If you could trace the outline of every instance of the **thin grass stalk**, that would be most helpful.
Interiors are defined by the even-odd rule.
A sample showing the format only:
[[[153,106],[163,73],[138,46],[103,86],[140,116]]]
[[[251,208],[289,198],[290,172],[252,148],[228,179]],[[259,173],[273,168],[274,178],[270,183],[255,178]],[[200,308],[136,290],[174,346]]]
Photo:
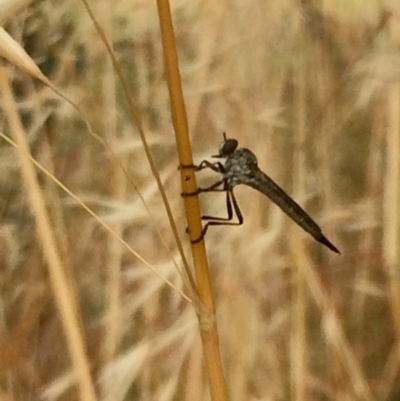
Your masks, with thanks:
[[[227,397],[219,349],[219,343],[214,303],[204,242],[204,240],[192,245],[192,252],[196,276],[198,295],[205,308],[198,311],[199,321],[210,387],[211,399],[215,401],[225,401]],[[157,0],[158,9],[168,85],[171,103],[171,112],[176,138],[180,165],[189,165],[193,163],[186,112],[184,103],[173,27],[170,8],[168,0]],[[184,203],[188,224],[189,231],[192,238],[200,236],[202,229],[201,217],[198,196],[184,198]],[[197,187],[194,170],[181,169],[181,181],[183,192],[194,192]]]
[[[64,267],[69,271],[71,270],[71,254],[70,247],[64,215],[60,197],[55,184],[49,180],[46,184],[47,188],[45,190],[45,197],[48,203],[49,207],[48,211],[52,221],[54,222],[54,232]],[[43,164],[51,173],[55,172],[52,156],[52,149],[47,136],[45,137],[41,144]]]
[[[372,111],[373,119],[369,146],[369,150],[366,179],[366,198],[371,204],[376,216],[381,215],[382,211],[382,179],[385,175],[382,154],[376,150],[381,148],[382,143],[385,139],[385,123],[386,113],[381,102],[376,102],[373,106]],[[355,272],[354,283],[367,283],[373,280],[373,272],[377,267],[376,263],[377,255],[376,245],[379,241],[379,237],[375,225],[370,226],[362,234],[360,250],[360,262]],[[352,311],[350,316],[354,316],[353,323],[358,341],[361,343],[366,340],[366,325],[368,314],[370,295],[363,291],[354,291],[351,306]]]
[[[319,136],[318,165],[320,171],[321,199],[322,209],[330,209],[331,201],[333,196],[332,187],[331,161],[332,135],[335,129],[336,97],[329,98],[333,92],[334,83],[332,79],[332,73],[329,61],[331,56],[326,53],[323,42],[317,42],[316,48],[318,61],[317,69],[320,81],[318,87],[318,97],[326,100],[320,127],[319,128],[319,133],[313,133]],[[339,363],[337,356],[338,351],[335,347],[332,341],[328,341],[326,350],[327,368],[327,374],[330,379],[330,383],[335,392],[342,396],[340,392],[343,388],[342,366]],[[323,314],[322,318],[326,322],[329,318],[329,314]],[[330,333],[326,333],[326,337],[330,338]],[[326,324],[323,330],[327,330]],[[327,258],[332,258],[328,254]],[[334,288],[329,290],[333,292]]]
[[[400,191],[400,181],[399,183],[400,170],[400,85],[394,83],[389,91],[387,101],[388,118],[387,145],[387,167],[384,192],[384,211],[383,216],[384,220],[383,247],[384,258],[389,275],[389,297],[394,326],[400,351],[400,285],[398,269],[398,263],[400,255],[399,242],[400,244],[399,217]]]
[[[123,248],[118,240],[111,234],[108,241],[109,249],[109,258],[107,264],[108,277],[107,286],[107,296],[108,302],[106,330],[104,348],[104,353],[105,361],[111,361],[117,352],[120,336],[121,323],[120,319],[121,301],[121,287],[120,278]],[[122,202],[126,199],[127,182],[126,177],[122,170],[117,167],[114,171],[113,180],[111,184],[112,198],[118,202]],[[119,236],[123,236],[123,222],[118,222],[110,225],[115,233]],[[121,163],[125,164],[125,161],[121,160]]]
[[[54,176],[26,152],[22,149],[20,149],[16,143],[2,133],[0,131],[0,136],[11,145],[20,151],[38,168],[49,177],[62,189],[70,196],[103,227],[110,233],[131,253],[148,268],[157,276],[178,293],[189,303],[193,304],[192,300],[168,279],[164,277],[145,259],[137,252],[120,236],[107,224],[90,208],[84,203],[72,192]]]
[[[118,352],[118,348],[121,337],[121,268],[123,249],[120,243],[113,235],[109,235],[108,242],[109,252],[107,264],[107,311],[105,323],[105,332],[103,350],[103,359],[105,364],[110,363]],[[107,117],[104,122],[107,141],[112,146],[117,143],[121,136],[117,131],[117,124],[115,76],[111,60],[107,59],[103,81],[103,105],[104,113]],[[113,164],[112,178],[110,186],[112,197],[116,202],[123,202],[126,197],[127,185],[128,181],[124,171],[117,166]],[[112,4],[108,2],[99,3],[99,5],[108,36],[112,38],[112,28],[111,24],[112,12]],[[116,234],[122,237],[124,222],[117,222],[110,225]],[[127,168],[127,156],[121,153],[120,162],[126,171]],[[112,398],[111,394],[105,401]]]
[[[182,260],[183,266],[190,284],[191,290],[196,291],[196,286],[193,279],[183,248],[169,202],[162,183],[161,178],[150,150],[143,127],[139,109],[134,102],[129,90],[128,86],[114,52],[107,38],[105,33],[98,22],[91,8],[86,0],[81,0],[90,18],[93,23],[98,34],[106,48],[112,62],[116,74],[122,86],[130,111],[132,120],[138,131],[150,168],[155,179],[168,217],[170,226],[174,237]],[[164,244],[166,243],[163,236],[159,234],[160,238],[166,249],[170,253],[169,248]],[[91,133],[94,136],[105,145],[104,141],[99,137]],[[174,260],[172,255],[170,259]]]
[[[291,392],[291,399],[294,401],[303,401],[305,393],[306,373],[306,350],[307,346],[306,339],[306,304],[305,271],[307,267],[302,257],[298,257],[298,254],[304,252],[299,231],[296,227],[292,227],[291,232],[294,237],[293,246],[294,251],[293,254],[294,258],[292,265],[293,283],[292,326],[290,346]],[[295,135],[294,166],[294,193],[300,195],[304,195],[305,169],[304,147],[307,133],[306,128],[306,88],[305,81],[308,75],[302,65],[295,69],[296,94],[295,92],[295,106],[297,114],[297,131]]]
[[[1,87],[3,95],[3,109],[18,147],[18,154],[22,176],[36,225],[36,229],[41,243],[44,256],[48,265],[51,284],[60,314],[70,355],[78,386],[81,401],[95,401],[96,397],[94,388],[91,378],[89,364],[85,351],[84,339],[80,325],[79,310],[76,300],[76,292],[64,269],[53,231],[42,194],[33,165],[28,157],[29,153],[29,148],[23,126],[20,120],[8,77],[7,71],[4,67],[0,67]]]
[[[311,261],[303,254],[304,261],[302,262],[307,266],[305,273],[308,286],[318,307],[321,311],[323,317],[325,328],[325,333],[328,344],[331,348],[331,354],[333,359],[342,367],[341,371],[349,383],[349,387],[355,398],[359,400],[368,401],[374,400],[370,387],[364,376],[361,368],[344,334],[344,330],[334,307],[316,272],[312,268]]]

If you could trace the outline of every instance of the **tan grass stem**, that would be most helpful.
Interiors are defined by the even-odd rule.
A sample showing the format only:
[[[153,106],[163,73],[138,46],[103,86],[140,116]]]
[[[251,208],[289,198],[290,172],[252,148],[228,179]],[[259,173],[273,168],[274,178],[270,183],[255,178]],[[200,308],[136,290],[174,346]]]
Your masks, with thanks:
[[[400,254],[399,248],[400,236],[399,224],[400,220],[399,212],[400,192],[399,176],[400,174],[400,142],[399,138],[400,122],[400,84],[393,84],[389,92],[387,100],[388,104],[387,108],[388,112],[387,149],[387,167],[384,194],[384,214],[383,212],[384,226],[383,241],[384,257],[389,273],[389,296],[395,330],[398,344],[400,340],[400,285],[398,275],[398,262]]]
[[[192,245],[192,251],[199,297],[204,306],[204,311],[198,311],[199,320],[204,352],[210,386],[211,400],[216,401],[222,401],[227,399],[226,391],[219,349],[219,343],[217,325],[215,318],[215,309],[204,242],[202,241]],[[183,96],[173,27],[170,8],[168,0],[157,0],[158,12],[160,23],[162,41],[171,106],[172,119],[175,132],[180,165],[186,165],[193,164],[186,111]],[[201,217],[198,198],[193,196],[184,198],[185,208],[189,230],[193,238],[200,236],[202,230]],[[195,175],[193,170],[181,170],[181,180],[183,192],[193,192],[197,187]]]
[[[35,220],[37,232],[48,267],[51,283],[66,335],[66,339],[77,381],[81,400],[90,401],[96,401],[95,390],[91,379],[89,362],[85,352],[84,338],[80,324],[80,314],[76,299],[76,291],[64,268],[48,213],[46,209],[45,202],[32,162],[26,155],[30,153],[24,130],[18,114],[16,105],[8,78],[7,71],[4,67],[0,67],[0,77],[3,96],[3,109],[18,148],[17,147],[21,172],[33,216]]]

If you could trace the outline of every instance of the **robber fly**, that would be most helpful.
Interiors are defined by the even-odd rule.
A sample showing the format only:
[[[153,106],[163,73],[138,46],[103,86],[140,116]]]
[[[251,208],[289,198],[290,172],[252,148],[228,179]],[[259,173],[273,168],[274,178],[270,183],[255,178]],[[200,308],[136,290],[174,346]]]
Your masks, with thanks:
[[[202,161],[198,166],[193,165],[185,166],[181,166],[181,168],[193,168],[198,171],[208,168],[221,174],[221,179],[212,185],[206,188],[198,188],[195,192],[191,193],[182,194],[182,196],[193,196],[203,192],[226,192],[226,198],[228,217],[226,218],[207,216],[202,216],[202,219],[207,221],[199,238],[192,240],[192,244],[201,241],[204,237],[209,226],[222,225],[242,225],[244,220],[233,191],[236,185],[243,184],[252,187],[267,196],[289,216],[294,221],[307,232],[317,241],[328,247],[332,251],[340,254],[339,250],[326,238],[321,229],[313,219],[282,189],[269,177],[259,169],[257,158],[249,149],[243,148],[238,148],[238,143],[237,139],[227,138],[224,132],[224,141],[220,144],[218,154],[211,157],[216,158],[225,159],[225,163],[217,162],[212,163],[206,160]],[[238,222],[232,221],[235,212]]]

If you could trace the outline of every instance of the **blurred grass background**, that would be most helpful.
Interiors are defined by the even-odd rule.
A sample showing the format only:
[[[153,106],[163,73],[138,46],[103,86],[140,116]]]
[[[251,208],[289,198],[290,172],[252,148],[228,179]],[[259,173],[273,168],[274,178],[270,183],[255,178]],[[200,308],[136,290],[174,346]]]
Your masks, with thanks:
[[[250,188],[237,188],[236,193],[246,221],[242,227],[211,227],[206,239],[217,306],[221,346],[228,391],[232,400],[399,400],[400,328],[399,244],[400,22],[400,7],[395,0],[310,2],[305,0],[209,2],[175,1],[172,5],[184,93],[196,161],[215,153],[224,131],[257,154],[261,168],[292,195],[318,221],[329,239],[342,251],[342,257],[330,253],[295,226],[276,206]],[[196,319],[193,309],[102,229],[96,221],[41,173],[37,172],[68,271],[78,287],[78,296],[92,375],[102,400],[207,400],[208,392]],[[0,398],[6,400],[73,400],[77,397],[65,342],[14,151],[5,141],[0,142],[0,263],[1,319]],[[104,48],[79,0],[59,2],[36,1],[4,26],[18,40],[49,78],[80,105],[97,133],[106,138],[141,190],[164,235],[175,250],[166,215],[138,135],[129,120],[127,104]],[[50,90],[19,71],[13,70],[13,87],[34,157],[91,207],[138,252],[178,286],[182,283],[134,189],[99,144],[92,139],[74,110]],[[93,9],[110,38],[134,98],[140,105],[143,124],[184,240],[186,223],[183,209],[155,1],[109,1],[94,2]],[[204,214],[225,215],[225,197],[219,194],[200,195]],[[214,180],[214,173],[201,172],[198,177],[201,186]],[[1,131],[10,132],[4,118],[0,115]]]

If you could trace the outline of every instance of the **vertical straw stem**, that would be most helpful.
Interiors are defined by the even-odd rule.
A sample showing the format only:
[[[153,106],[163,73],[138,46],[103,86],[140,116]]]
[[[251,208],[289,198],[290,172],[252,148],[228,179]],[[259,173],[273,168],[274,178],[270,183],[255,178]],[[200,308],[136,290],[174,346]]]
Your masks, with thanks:
[[[192,245],[192,252],[197,284],[198,293],[201,303],[205,306],[199,308],[198,315],[203,347],[210,386],[211,400],[216,401],[221,401],[227,398],[220,356],[217,326],[215,316],[215,310],[208,265],[205,249],[204,242],[200,242]],[[162,41],[171,107],[171,112],[176,138],[180,165],[192,165],[193,161],[188,131],[188,125],[183,96],[173,27],[170,8],[168,0],[157,0],[157,4],[160,23]],[[189,231],[193,239],[200,236],[202,229],[200,209],[197,196],[183,198],[187,218]],[[193,169],[181,169],[181,180],[183,192],[194,192],[197,186]]]
[[[306,276],[305,272],[307,265],[303,256],[302,242],[297,230],[292,230],[292,234],[294,238],[293,266],[292,270],[293,278],[293,288],[292,321],[290,339],[290,349],[291,361],[290,365],[291,373],[291,399],[294,401],[304,401],[305,397],[305,388],[307,367],[306,360],[307,347],[306,334],[306,306],[307,302],[306,291]],[[295,139],[294,160],[294,175],[293,179],[294,183],[294,193],[300,197],[304,195],[304,185],[306,172],[305,165],[304,149],[307,137],[307,132],[306,128],[307,124],[306,87],[307,72],[303,65],[299,65],[294,71],[296,84],[295,101],[297,124],[297,130]]]
[[[399,243],[400,239],[399,222],[400,218],[399,213],[400,191],[399,177],[400,171],[400,88],[400,84],[393,84],[388,95],[388,108],[387,157],[387,167],[384,192],[384,222],[383,245],[385,262],[389,272],[389,293],[394,325],[396,332],[398,345],[400,343],[400,287],[398,277]]]

